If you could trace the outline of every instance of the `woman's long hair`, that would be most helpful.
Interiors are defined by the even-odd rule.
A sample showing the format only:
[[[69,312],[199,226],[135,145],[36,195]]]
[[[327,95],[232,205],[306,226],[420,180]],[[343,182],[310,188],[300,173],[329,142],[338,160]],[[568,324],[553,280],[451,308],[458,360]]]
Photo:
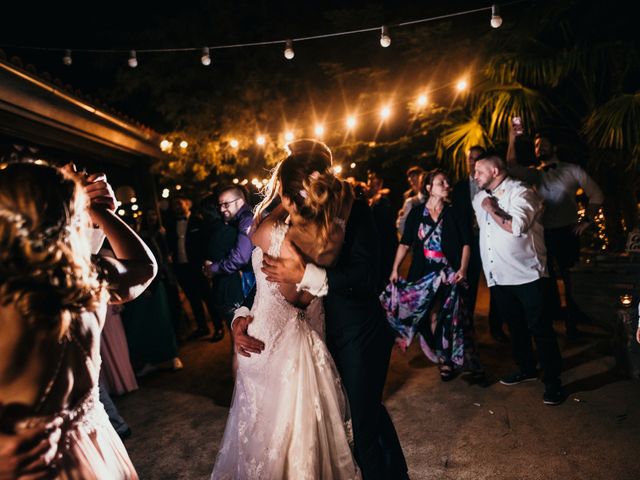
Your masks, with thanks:
[[[94,311],[100,302],[106,299],[106,286],[98,278],[98,273],[92,262],[87,232],[89,217],[87,212],[88,200],[78,179],[72,174],[51,166],[25,162],[10,164],[0,171],[0,304],[5,305],[13,304],[20,316],[36,329],[49,331],[61,337],[66,333],[73,315],[85,310]]]
[[[332,170],[332,158],[330,150],[324,143],[314,140],[304,139],[288,144],[290,154],[276,166],[268,183],[263,201],[257,206],[255,218],[258,223],[265,211],[279,193],[288,198],[295,205],[296,213],[303,221],[313,224],[317,227],[319,236],[322,241],[327,241],[332,222],[339,217],[345,201],[353,196],[351,185],[335,176]]]

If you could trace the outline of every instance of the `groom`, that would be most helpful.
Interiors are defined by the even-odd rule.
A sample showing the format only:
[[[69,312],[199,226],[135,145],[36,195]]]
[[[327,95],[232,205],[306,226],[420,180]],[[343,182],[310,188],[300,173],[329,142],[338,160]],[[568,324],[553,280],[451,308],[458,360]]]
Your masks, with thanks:
[[[272,282],[295,284],[299,290],[305,290],[316,296],[324,297],[326,325],[326,341],[342,379],[350,405],[354,432],[355,456],[365,480],[384,479],[408,479],[406,462],[392,422],[382,402],[382,395],[389,363],[393,339],[377,296],[379,256],[378,236],[370,209],[363,200],[355,200],[346,224],[343,248],[334,267],[322,268],[304,261],[301,256],[285,259],[265,255],[262,270]],[[253,353],[259,354],[264,347],[263,343],[247,334],[247,328],[252,319],[246,306],[236,310],[232,330],[238,354],[249,356]]]

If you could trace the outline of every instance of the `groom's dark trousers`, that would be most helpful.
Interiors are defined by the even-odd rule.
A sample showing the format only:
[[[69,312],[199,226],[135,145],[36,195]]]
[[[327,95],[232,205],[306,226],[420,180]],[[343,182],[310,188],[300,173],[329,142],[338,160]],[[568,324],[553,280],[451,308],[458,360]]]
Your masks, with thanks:
[[[407,478],[407,465],[394,426],[382,402],[382,396],[394,339],[392,332],[386,321],[377,293],[378,284],[379,252],[378,235],[370,209],[364,201],[358,200],[354,203],[346,225],[344,245],[335,266],[327,269],[328,293],[324,300],[327,344],[340,374],[347,393],[352,416],[355,446],[355,456],[365,480]]]

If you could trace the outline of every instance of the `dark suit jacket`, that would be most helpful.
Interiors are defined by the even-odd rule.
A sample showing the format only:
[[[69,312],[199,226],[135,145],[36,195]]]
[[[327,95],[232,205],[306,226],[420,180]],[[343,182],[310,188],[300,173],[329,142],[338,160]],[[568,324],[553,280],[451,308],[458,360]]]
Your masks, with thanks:
[[[442,231],[441,248],[450,266],[456,271],[460,268],[462,257],[462,250],[464,245],[471,245],[471,231],[468,219],[463,209],[455,204],[446,204],[442,212]],[[423,251],[423,243],[418,237],[418,229],[423,217],[425,202],[414,207],[410,212],[406,220],[404,233],[400,243],[411,246],[413,257],[408,276],[409,281],[417,280],[426,274],[426,261]]]
[[[206,257],[206,242],[205,233],[203,229],[203,219],[193,214],[189,216],[187,224],[185,243],[186,251],[189,263],[200,267]],[[172,219],[167,226],[167,242],[169,250],[172,255],[174,264],[177,263],[177,246],[178,238],[176,228],[176,220]]]

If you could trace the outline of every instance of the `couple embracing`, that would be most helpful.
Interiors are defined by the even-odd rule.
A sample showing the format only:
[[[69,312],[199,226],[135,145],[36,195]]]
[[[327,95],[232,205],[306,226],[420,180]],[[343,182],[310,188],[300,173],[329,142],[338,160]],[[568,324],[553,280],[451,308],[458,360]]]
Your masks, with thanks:
[[[368,205],[354,198],[350,185],[334,176],[331,169],[332,155],[326,144],[312,140],[300,140],[289,145],[290,154],[275,169],[265,198],[257,209],[252,235],[254,246],[252,262],[256,276],[255,292],[236,313],[232,326],[238,362],[234,394],[224,435],[211,479],[408,479],[406,463],[392,422],[381,401],[393,340],[377,295],[379,252],[377,233]],[[265,212],[275,204],[278,196],[281,202],[265,216]]]

